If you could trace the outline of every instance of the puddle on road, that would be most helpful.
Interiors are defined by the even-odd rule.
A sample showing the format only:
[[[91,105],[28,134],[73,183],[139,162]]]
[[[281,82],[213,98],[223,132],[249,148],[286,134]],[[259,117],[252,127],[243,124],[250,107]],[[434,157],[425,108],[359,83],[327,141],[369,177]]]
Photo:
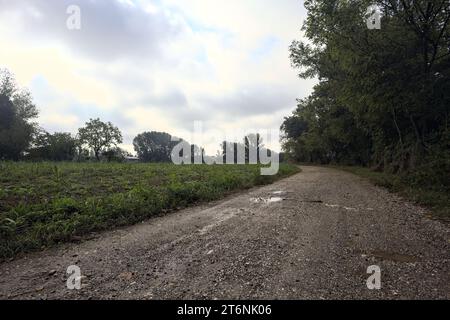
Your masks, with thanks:
[[[324,202],[321,200],[308,199],[304,200],[300,200],[300,202],[305,203],[316,203],[321,204]]]
[[[325,206],[332,208],[342,208],[348,211],[357,211],[358,209],[350,207],[342,206],[341,205],[329,204],[325,203]]]
[[[325,206],[330,208],[334,208],[343,209],[349,211],[359,211],[363,210],[368,211],[374,211],[375,209],[370,207],[364,208],[358,208],[350,207],[334,204],[332,204],[324,203]]]
[[[406,263],[411,263],[418,262],[421,260],[411,255],[402,254],[396,253],[392,253],[380,250],[376,251],[374,251],[370,254],[376,258],[383,260],[387,260],[395,262]]]
[[[283,198],[279,197],[272,197],[266,198],[259,197],[255,198],[250,198],[250,201],[253,203],[263,203],[267,204],[279,202],[283,201]]]
[[[379,260],[395,262],[400,263],[412,263],[421,262],[421,258],[412,255],[392,252],[390,252],[383,250],[366,251],[358,250],[354,250],[353,252],[357,255],[361,255],[362,258],[372,257]]]

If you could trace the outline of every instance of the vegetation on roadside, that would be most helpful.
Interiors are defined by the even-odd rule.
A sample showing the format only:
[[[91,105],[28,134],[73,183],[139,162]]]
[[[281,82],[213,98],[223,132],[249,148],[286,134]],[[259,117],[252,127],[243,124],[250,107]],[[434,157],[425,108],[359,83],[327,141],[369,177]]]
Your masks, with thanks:
[[[361,166],[369,169],[357,167],[346,169],[369,178],[374,182],[432,209],[436,216],[449,218],[450,150],[449,110],[450,94],[450,9],[448,0],[439,1],[419,0],[410,1],[370,0],[340,1],[305,0],[305,7],[309,12],[302,29],[306,39],[293,42],[290,48],[292,66],[298,70],[301,79],[317,78],[319,82],[309,97],[299,100],[296,110],[284,120],[281,128],[283,132],[283,149],[287,157],[296,161],[326,165]],[[381,28],[369,28],[368,24],[374,17],[368,10],[368,6],[379,13]]]
[[[259,165],[194,165],[152,164],[88,163],[24,163],[0,162],[0,259],[14,256],[22,252],[37,250],[62,242],[72,241],[92,232],[133,224],[162,213],[201,202],[218,199],[233,191],[270,183],[282,177],[298,172],[298,167],[282,163],[277,176],[261,176]]]
[[[448,1],[417,0],[413,1],[373,0],[339,1],[306,0],[304,5],[309,12],[302,29],[307,40],[293,42],[290,49],[292,65],[298,69],[300,78],[318,78],[319,82],[309,97],[299,100],[298,106],[291,116],[285,118],[282,128],[284,133],[283,148],[289,157],[297,161],[326,164],[370,166],[376,170],[399,175],[398,179],[408,181],[429,180],[441,183],[442,179],[449,177],[450,145],[449,114],[450,90],[450,9]],[[367,27],[367,9],[372,4],[381,15],[381,29],[371,29]],[[422,188],[430,186],[428,182]]]
[[[387,188],[389,191],[397,193],[403,197],[425,207],[430,208],[433,217],[446,222],[450,222],[450,188],[448,176],[442,175],[437,175],[433,172],[427,172],[431,166],[424,166],[415,172],[408,174],[394,174],[390,173],[373,171],[368,168],[349,166],[336,166],[336,168],[344,170],[366,178],[376,185]]]

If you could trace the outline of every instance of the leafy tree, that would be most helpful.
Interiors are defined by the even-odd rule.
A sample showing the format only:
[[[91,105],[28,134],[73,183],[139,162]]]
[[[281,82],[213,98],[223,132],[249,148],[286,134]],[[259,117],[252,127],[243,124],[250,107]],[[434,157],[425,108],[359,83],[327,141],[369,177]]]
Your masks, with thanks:
[[[51,134],[42,130],[37,134],[36,134],[34,139],[33,146],[29,152],[28,158],[34,160],[68,161],[73,160],[76,154],[76,146],[77,142],[75,138],[72,137],[70,133],[57,133]]]
[[[17,85],[12,74],[6,70],[0,70],[0,159],[18,160],[30,146],[32,139],[37,127],[31,120],[38,116],[38,112],[36,107],[33,103],[32,98],[30,93],[24,89],[20,89]]]
[[[86,123],[84,127],[79,129],[78,134],[78,138],[82,144],[86,145],[93,150],[95,157],[99,162],[100,156],[104,151],[113,147],[117,147],[118,144],[122,143],[122,135],[119,129],[110,122],[105,123],[99,120],[101,119],[90,119],[90,121]]]
[[[305,6],[309,12],[303,28],[308,42],[294,41],[290,48],[292,65],[300,70],[299,76],[303,78],[317,77],[319,82],[311,96],[299,102],[299,106],[292,116],[286,118],[282,126],[284,132],[283,147],[290,156],[303,161],[348,163],[370,165],[395,171],[412,169],[432,158],[441,158],[449,154],[441,149],[449,137],[448,126],[450,89],[450,9],[448,0],[428,1],[423,0],[331,1],[305,0]],[[369,30],[365,24],[367,7],[374,2],[382,12],[382,30]]]
[[[171,162],[171,154],[173,147],[180,142],[172,141],[172,137],[170,134],[163,132],[157,132],[153,131],[151,132],[145,132],[138,135],[134,138],[133,142],[134,148],[138,156],[142,161],[147,162]]]
[[[115,147],[105,151],[102,153],[102,157],[107,158],[105,159],[109,162],[122,162],[124,161],[126,156],[129,156],[129,153],[125,150],[122,149],[118,147]]]

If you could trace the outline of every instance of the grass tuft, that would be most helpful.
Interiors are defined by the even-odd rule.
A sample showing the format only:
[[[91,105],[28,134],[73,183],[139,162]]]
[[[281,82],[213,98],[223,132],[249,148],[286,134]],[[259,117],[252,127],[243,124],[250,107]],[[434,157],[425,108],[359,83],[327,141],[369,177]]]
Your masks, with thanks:
[[[427,165],[422,168],[418,168],[412,173],[397,174],[397,175],[386,173],[373,171],[367,168],[357,167],[339,166],[335,168],[344,170],[366,178],[374,184],[388,189],[389,191],[397,193],[406,199],[426,207],[430,209],[433,217],[446,223],[450,222],[450,195],[449,179],[448,175],[435,172],[448,172],[447,170],[437,171],[435,170],[431,171]]]

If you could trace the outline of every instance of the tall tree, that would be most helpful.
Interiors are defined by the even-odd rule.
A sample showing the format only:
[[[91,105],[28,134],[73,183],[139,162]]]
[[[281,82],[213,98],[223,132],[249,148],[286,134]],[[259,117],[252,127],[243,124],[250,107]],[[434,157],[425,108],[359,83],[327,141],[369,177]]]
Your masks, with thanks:
[[[134,138],[133,142],[134,148],[138,156],[142,161],[149,162],[171,162],[171,154],[173,147],[180,142],[172,141],[172,137],[170,134],[163,132],[157,132],[153,131],[151,132],[145,132],[138,135]]]
[[[100,160],[101,153],[113,147],[117,147],[122,141],[122,135],[119,129],[110,122],[105,123],[99,120],[101,119],[90,119],[90,121],[86,123],[84,127],[80,128],[78,132],[78,137],[81,142],[86,145],[93,150],[94,153],[97,160]]]
[[[12,74],[6,70],[0,70],[0,159],[6,159],[17,160],[22,157],[30,145],[37,126],[32,120],[38,116],[38,111],[32,100],[31,94],[27,90],[19,88]]]
[[[446,0],[431,1],[419,0],[340,1],[336,0],[305,0],[308,16],[302,29],[309,41],[294,41],[290,48],[292,65],[300,70],[299,75],[303,78],[317,77],[319,82],[310,98],[301,101],[292,116],[286,118],[282,128],[285,132],[283,143],[286,151],[298,158],[322,162],[344,162],[362,164],[373,164],[379,168],[388,167],[395,171],[412,169],[433,155],[439,158],[446,154],[439,151],[449,135],[448,125],[450,90],[450,2]],[[368,30],[365,14],[369,5],[375,3],[381,12],[382,21],[380,30]]]

